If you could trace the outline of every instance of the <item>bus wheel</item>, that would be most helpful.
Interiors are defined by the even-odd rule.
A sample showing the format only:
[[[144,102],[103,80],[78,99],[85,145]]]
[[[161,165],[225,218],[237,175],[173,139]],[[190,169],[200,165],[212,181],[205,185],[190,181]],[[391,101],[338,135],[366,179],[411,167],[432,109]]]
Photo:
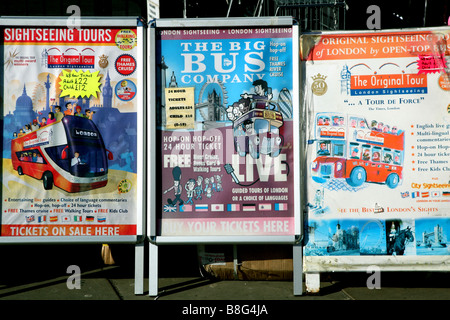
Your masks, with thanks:
[[[399,183],[399,176],[395,173],[391,173],[386,180],[386,184],[387,184],[389,188],[393,189],[397,187]]]
[[[23,175],[23,171],[22,167],[19,166],[17,170],[19,175]]]
[[[361,167],[355,167],[351,172],[350,177],[346,179],[347,183],[351,186],[354,187],[358,187],[362,185],[366,180],[366,171]]]
[[[43,181],[44,189],[47,190],[48,190],[52,189],[53,185],[53,177],[51,173],[50,172],[46,172],[45,174],[44,172],[43,179],[42,177]]]

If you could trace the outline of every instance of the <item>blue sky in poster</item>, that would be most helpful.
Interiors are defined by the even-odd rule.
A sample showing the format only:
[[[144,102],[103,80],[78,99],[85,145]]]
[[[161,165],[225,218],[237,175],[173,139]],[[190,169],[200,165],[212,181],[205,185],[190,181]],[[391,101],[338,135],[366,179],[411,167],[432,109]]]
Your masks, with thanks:
[[[260,78],[268,82],[268,87],[272,88],[273,99],[277,101],[280,90],[286,87],[291,93],[293,88],[292,61],[292,38],[253,38],[251,39],[210,39],[188,40],[164,40],[160,42],[162,55],[168,68],[166,72],[167,87],[173,72],[179,87],[195,87],[195,102],[199,103],[199,94],[203,85],[213,79],[218,79],[223,83],[228,97],[227,106],[239,100],[242,93],[254,93],[252,82]],[[208,87],[201,98],[201,102],[207,99],[207,94],[215,88],[217,92],[221,92],[219,85],[215,84]]]

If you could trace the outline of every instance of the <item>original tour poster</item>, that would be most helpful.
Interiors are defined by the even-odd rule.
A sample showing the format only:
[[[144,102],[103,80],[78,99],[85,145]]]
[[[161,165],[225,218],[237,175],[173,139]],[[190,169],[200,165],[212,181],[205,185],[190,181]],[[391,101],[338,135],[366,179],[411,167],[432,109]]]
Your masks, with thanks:
[[[294,175],[297,169],[294,165],[295,153],[299,151],[294,143],[294,117],[298,109],[295,87],[297,74],[293,67],[295,46],[293,26],[266,27],[168,28],[158,30],[156,47],[157,93],[158,140],[162,143],[159,156],[160,180],[159,234],[165,236],[294,236]]]
[[[36,27],[7,26],[2,29],[4,61],[3,84],[3,151],[1,237],[13,237],[17,239],[51,239],[55,237],[86,237],[90,239],[101,236],[114,238],[124,236],[135,236],[137,231],[137,215],[136,210],[138,157],[137,130],[137,115],[141,107],[138,75],[141,62],[138,58],[138,27],[98,27],[94,28]]]

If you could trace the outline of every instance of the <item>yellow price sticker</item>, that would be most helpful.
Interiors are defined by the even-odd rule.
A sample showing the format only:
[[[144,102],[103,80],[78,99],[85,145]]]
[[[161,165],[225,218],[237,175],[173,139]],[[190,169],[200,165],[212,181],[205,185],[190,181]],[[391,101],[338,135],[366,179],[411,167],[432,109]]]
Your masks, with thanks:
[[[61,91],[60,97],[68,96],[76,98],[81,97],[90,97],[91,95],[97,98],[97,92],[100,92],[99,86],[101,85],[100,80],[99,71],[91,73],[89,70],[85,72],[81,70],[79,71],[73,70],[69,71],[63,70],[61,75],[59,83]]]

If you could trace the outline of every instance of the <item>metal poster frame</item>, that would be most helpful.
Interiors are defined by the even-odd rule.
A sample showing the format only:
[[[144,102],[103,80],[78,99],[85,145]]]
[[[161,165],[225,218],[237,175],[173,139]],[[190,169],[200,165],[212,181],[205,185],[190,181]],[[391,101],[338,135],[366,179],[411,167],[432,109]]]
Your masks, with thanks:
[[[135,244],[135,294],[143,294],[144,268],[144,245],[146,229],[146,165],[145,159],[146,153],[146,104],[145,93],[147,88],[145,73],[146,68],[147,32],[146,22],[141,17],[101,17],[85,18],[81,17],[78,21],[81,28],[90,27],[94,28],[99,27],[136,28],[137,32],[136,38],[138,45],[135,68],[133,72],[138,80],[136,87],[137,92],[136,151],[135,159],[136,163],[136,172],[141,173],[136,176],[136,186],[137,190],[135,199],[136,235],[110,236],[97,236],[83,235],[72,237],[64,236],[32,237],[0,237],[0,244],[24,244],[28,243],[39,244],[65,244],[124,243]],[[69,27],[69,17],[0,17],[0,27],[2,31],[8,27]],[[2,63],[5,55],[2,34],[2,44],[0,50]],[[1,95],[3,98],[4,81],[3,75],[0,80]],[[2,104],[2,126],[4,121],[3,110],[4,106]]]
[[[300,39],[301,62],[302,104],[306,113],[308,149],[306,192],[308,211],[305,221],[305,239],[303,271],[306,275],[307,291],[318,292],[320,272],[368,271],[371,266],[376,266],[381,271],[448,271],[450,266],[449,245],[450,218],[448,214],[448,163],[445,152],[450,148],[448,140],[449,109],[448,104],[449,88],[448,47],[449,27],[370,31],[337,31],[304,33]],[[329,172],[325,169],[328,159],[343,159],[342,165],[358,165],[370,168],[376,160],[374,155],[378,149],[383,150],[382,168],[388,168],[386,179],[381,169],[375,172],[368,170],[363,182],[353,180],[352,175],[340,177],[337,173],[338,164]],[[333,157],[326,155],[326,141],[345,145],[349,140],[349,150],[340,155],[332,147]],[[345,124],[326,124],[329,119],[336,117],[341,114]],[[341,128],[348,130],[341,136],[332,134]],[[399,182],[388,178],[394,176],[400,167]],[[358,116],[366,119],[367,126],[356,120]],[[365,154],[365,149],[372,149],[371,157]],[[393,149],[393,161],[388,156]],[[370,133],[362,138],[362,131]]]
[[[185,244],[267,244],[293,244],[295,254],[294,269],[294,292],[300,295],[302,290],[301,257],[302,248],[299,244],[302,234],[301,196],[300,183],[301,172],[300,157],[302,143],[300,137],[299,74],[299,29],[292,17],[265,17],[263,18],[241,18],[225,19],[221,18],[205,19],[157,19],[149,23],[149,38],[148,93],[149,105],[152,112],[148,112],[148,150],[149,166],[148,174],[149,180],[148,190],[149,212],[148,227],[150,270],[150,286],[149,295],[154,296],[158,295],[158,245]],[[156,164],[162,162],[155,159],[160,153],[162,146],[162,140],[158,140],[157,128],[158,120],[156,113],[158,108],[155,91],[158,86],[157,71],[161,62],[157,60],[157,37],[159,30],[171,28],[185,30],[190,28],[207,30],[214,28],[247,28],[270,27],[277,28],[282,26],[292,28],[292,60],[292,100],[293,144],[296,149],[293,153],[294,176],[293,191],[291,195],[294,199],[293,219],[294,231],[292,235],[216,235],[212,234],[204,235],[162,235],[160,230],[161,218],[162,199],[156,195],[161,193],[162,186],[155,183],[161,168],[157,168]],[[172,177],[163,177],[163,181],[167,179],[172,179]]]

